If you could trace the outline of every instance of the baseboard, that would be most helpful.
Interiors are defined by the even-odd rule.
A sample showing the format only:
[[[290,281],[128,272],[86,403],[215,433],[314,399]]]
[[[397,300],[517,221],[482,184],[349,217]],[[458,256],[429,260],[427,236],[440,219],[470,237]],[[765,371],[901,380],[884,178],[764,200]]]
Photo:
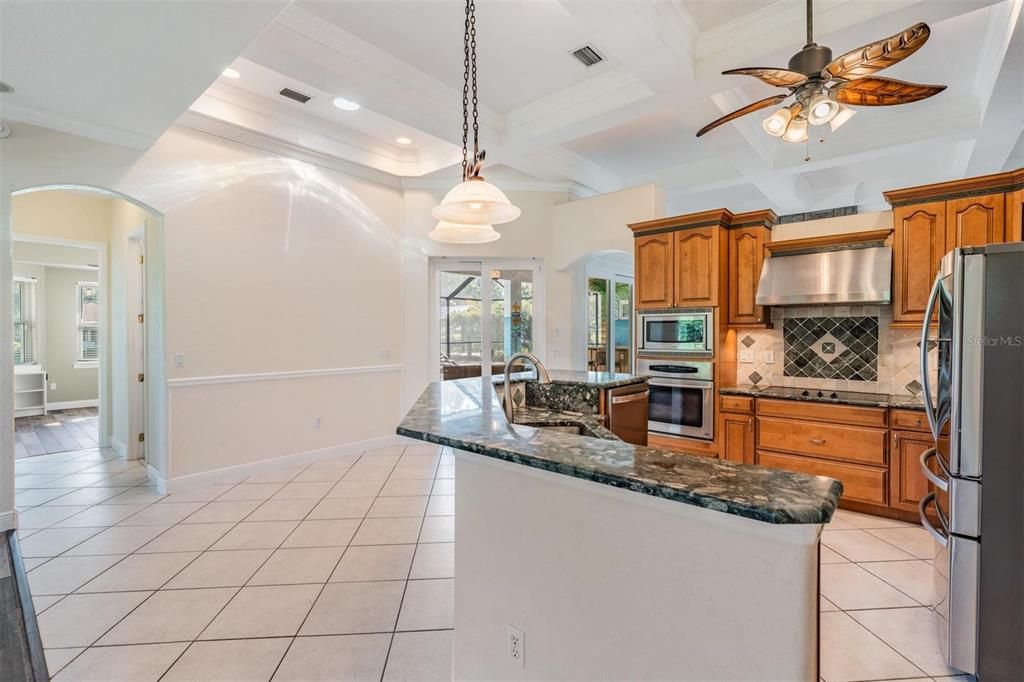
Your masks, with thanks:
[[[166,479],[159,474],[152,466],[148,466],[148,475],[154,482],[161,493],[178,492],[214,484],[236,483],[251,475],[288,466],[313,462],[347,454],[358,454],[368,449],[377,448],[406,442],[409,440],[396,435],[388,435],[356,442],[286,455],[270,459]]]
[[[163,477],[157,469],[150,464],[146,464],[147,476],[154,484],[160,494],[166,494],[168,490],[167,480]]]
[[[16,509],[0,513],[0,533],[10,530],[13,530],[17,528],[17,521],[18,517]]]
[[[49,402],[47,404],[47,411],[92,407],[99,407],[99,399],[90,399],[88,400]]]
[[[110,446],[120,457],[124,458],[128,458],[128,451],[127,446],[116,438],[110,437]]]

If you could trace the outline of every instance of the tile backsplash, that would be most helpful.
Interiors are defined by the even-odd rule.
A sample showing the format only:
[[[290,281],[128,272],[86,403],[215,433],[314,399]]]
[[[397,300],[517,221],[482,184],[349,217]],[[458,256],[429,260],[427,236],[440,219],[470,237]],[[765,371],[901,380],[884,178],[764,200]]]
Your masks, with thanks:
[[[772,308],[773,329],[738,331],[738,350],[741,354],[736,380],[741,385],[782,386],[904,395],[917,395],[921,391],[918,348],[919,332],[912,329],[893,329],[891,306],[833,305],[835,306]],[[752,351],[749,362],[744,362],[743,351]],[[934,369],[935,359],[933,349],[930,364]]]

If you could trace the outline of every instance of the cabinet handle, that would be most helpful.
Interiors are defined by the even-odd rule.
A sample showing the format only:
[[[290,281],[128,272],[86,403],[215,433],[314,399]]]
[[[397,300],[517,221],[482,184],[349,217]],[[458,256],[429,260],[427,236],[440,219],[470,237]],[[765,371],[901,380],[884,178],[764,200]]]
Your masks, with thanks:
[[[810,438],[809,440],[812,444],[819,445],[824,445],[826,442],[826,440],[818,438]]]
[[[753,420],[751,417],[749,420],[748,418],[747,426],[748,428],[752,428],[753,426]]]

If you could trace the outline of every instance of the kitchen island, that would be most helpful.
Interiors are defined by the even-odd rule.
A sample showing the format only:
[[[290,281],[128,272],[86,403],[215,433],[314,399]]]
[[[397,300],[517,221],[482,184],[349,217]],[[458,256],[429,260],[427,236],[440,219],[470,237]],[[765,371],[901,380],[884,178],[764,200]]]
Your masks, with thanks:
[[[456,562],[454,679],[813,679],[817,678],[818,544],[821,526],[829,521],[843,488],[834,480],[631,445],[597,430],[586,436],[507,422],[491,381],[468,379],[430,384],[397,429],[398,434],[453,447],[456,461]],[[523,633],[524,655],[517,660],[509,654],[510,627]],[[572,414],[558,418],[571,424]]]

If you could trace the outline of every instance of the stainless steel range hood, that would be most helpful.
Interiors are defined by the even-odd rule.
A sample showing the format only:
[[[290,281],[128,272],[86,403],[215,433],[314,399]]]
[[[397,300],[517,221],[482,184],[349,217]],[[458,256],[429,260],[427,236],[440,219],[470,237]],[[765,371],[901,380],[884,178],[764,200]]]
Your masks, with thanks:
[[[862,248],[846,248],[813,252],[779,253],[765,259],[756,296],[756,304],[761,305],[786,306],[855,303],[889,304],[891,300],[892,247],[886,246],[870,246]]]

